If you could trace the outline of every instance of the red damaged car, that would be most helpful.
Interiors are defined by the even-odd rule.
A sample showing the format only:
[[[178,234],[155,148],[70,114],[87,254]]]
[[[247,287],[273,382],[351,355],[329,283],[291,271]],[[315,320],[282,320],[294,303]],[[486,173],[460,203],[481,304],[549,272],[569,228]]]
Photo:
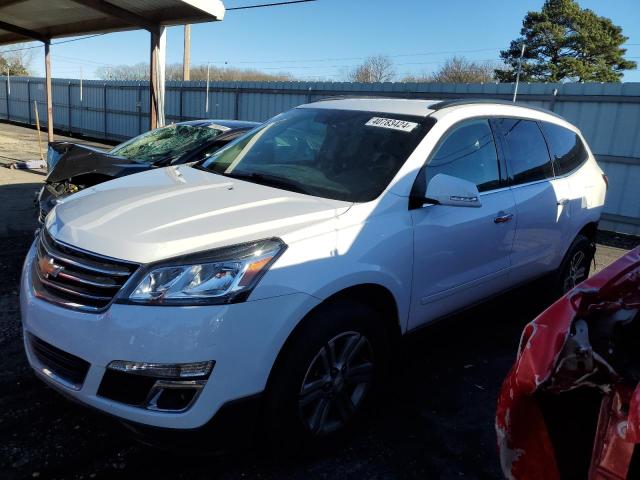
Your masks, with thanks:
[[[502,386],[497,405],[496,428],[502,470],[507,478],[520,480],[572,478],[607,479],[640,478],[640,448],[635,448],[640,438],[640,246],[570,291],[524,328],[515,362]]]

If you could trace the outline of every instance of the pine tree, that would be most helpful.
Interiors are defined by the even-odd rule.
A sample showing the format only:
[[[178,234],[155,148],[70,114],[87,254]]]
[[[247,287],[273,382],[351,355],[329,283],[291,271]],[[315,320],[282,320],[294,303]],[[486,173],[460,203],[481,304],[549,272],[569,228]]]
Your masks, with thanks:
[[[566,81],[605,82],[620,82],[625,70],[636,69],[637,63],[624,58],[626,51],[622,46],[628,38],[622,34],[622,28],[614,24],[610,19],[599,16],[591,10],[581,8],[575,0],[546,0],[540,12],[528,12],[524,19],[519,38],[512,41],[508,50],[501,51],[500,55],[507,68],[495,70],[496,77],[499,81],[510,82],[515,80],[522,44],[526,44],[522,65],[521,80],[557,82]]]

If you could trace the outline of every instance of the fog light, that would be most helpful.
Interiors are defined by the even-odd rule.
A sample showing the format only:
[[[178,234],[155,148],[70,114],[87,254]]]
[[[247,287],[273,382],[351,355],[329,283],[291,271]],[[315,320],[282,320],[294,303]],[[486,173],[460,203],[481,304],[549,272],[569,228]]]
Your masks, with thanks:
[[[171,364],[125,361],[117,360],[112,362],[108,365],[108,369],[114,370],[126,373],[161,378],[181,379],[200,378],[208,378],[215,363],[214,361],[208,361],[191,363]]]
[[[146,402],[145,409],[166,412],[182,412],[189,408],[205,385],[206,380],[157,380],[153,387]]]

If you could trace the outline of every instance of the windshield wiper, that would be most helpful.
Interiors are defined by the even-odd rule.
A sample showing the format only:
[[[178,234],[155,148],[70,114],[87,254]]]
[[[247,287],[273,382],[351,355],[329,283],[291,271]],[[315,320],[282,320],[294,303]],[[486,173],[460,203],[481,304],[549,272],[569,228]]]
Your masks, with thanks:
[[[270,186],[300,193],[313,195],[307,187],[293,180],[273,175],[258,173],[229,173],[224,175],[229,177],[252,182],[267,186]]]

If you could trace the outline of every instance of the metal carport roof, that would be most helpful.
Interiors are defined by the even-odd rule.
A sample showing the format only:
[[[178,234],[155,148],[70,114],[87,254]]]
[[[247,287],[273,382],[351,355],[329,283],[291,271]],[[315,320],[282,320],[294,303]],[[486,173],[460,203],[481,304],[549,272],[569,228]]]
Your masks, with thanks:
[[[122,31],[142,28],[150,30],[156,27],[222,20],[225,12],[222,2],[217,0],[112,0],[108,1],[98,0],[0,0],[0,44],[7,44],[36,39],[41,40],[92,33]]]
[[[164,66],[164,31],[166,26],[222,20],[226,11],[221,0],[22,0],[0,0],[0,45],[35,40],[45,43],[45,57],[47,84],[47,96],[49,140],[53,139],[53,125],[51,111],[51,74],[49,50],[52,38],[138,29],[145,29],[151,33],[151,83],[151,127],[154,128],[159,117],[162,123],[163,116]]]

